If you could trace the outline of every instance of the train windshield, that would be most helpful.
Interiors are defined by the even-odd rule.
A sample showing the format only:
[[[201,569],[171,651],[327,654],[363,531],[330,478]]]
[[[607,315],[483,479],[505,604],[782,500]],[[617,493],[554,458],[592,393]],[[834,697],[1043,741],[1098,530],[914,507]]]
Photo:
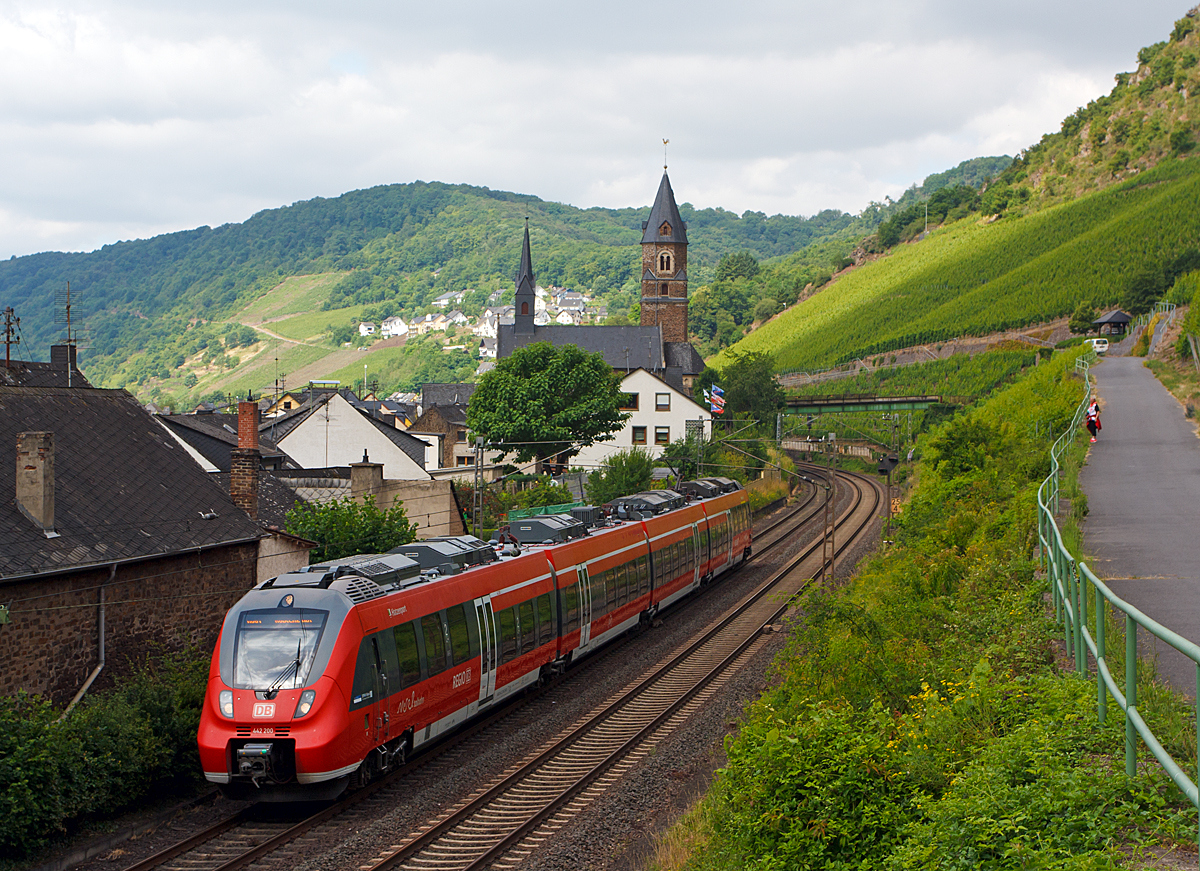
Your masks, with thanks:
[[[242,689],[271,690],[299,688],[306,685],[321,636],[328,618],[329,611],[290,607],[244,611],[238,617],[234,657],[233,687]]]

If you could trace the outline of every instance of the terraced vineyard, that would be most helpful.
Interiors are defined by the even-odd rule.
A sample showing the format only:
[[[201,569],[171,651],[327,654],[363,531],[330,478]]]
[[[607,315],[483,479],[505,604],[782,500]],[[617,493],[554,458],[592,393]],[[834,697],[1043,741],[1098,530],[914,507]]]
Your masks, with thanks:
[[[1098,308],[1115,307],[1127,283],[1138,270],[1159,267],[1200,238],[1200,159],[1174,160],[1102,191],[1022,217],[1010,217],[988,224],[968,219],[946,227],[884,259],[856,269],[768,323],[734,346],[738,350],[774,353],[779,371],[828,366],[876,353],[966,335],[980,335],[1016,328],[1069,314],[1080,300],[1091,300]],[[724,352],[712,361],[718,368],[726,362]]]

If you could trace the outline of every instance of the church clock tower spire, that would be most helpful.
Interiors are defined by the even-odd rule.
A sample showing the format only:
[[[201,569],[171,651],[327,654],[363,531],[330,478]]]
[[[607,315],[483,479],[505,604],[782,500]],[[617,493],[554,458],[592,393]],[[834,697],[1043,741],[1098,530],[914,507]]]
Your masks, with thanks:
[[[648,219],[643,225],[642,252],[642,290],[640,324],[644,326],[660,326],[664,342],[688,342],[687,238],[685,225],[680,215],[665,167],[664,173]]]

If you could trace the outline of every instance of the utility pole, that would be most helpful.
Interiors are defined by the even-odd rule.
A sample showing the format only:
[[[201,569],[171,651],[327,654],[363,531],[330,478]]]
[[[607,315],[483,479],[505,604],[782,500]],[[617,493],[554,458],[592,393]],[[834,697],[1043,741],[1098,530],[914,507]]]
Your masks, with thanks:
[[[827,535],[823,535],[823,572],[827,579],[836,579],[836,549],[835,542],[836,500],[836,433],[830,432],[828,436],[829,462],[830,473],[829,478],[829,485],[826,489],[826,497],[824,511],[824,522]],[[824,568],[828,564],[828,571]]]
[[[20,343],[20,338],[15,335],[15,329],[19,327],[20,319],[15,317],[14,311],[12,307],[6,307],[3,312],[4,318],[4,328],[5,358],[6,368],[11,367],[11,347]]]
[[[472,505],[472,513],[473,533],[476,537],[480,537],[482,517],[482,507],[483,503],[482,492],[482,472],[483,438],[478,436],[475,440],[474,453],[474,483]]]

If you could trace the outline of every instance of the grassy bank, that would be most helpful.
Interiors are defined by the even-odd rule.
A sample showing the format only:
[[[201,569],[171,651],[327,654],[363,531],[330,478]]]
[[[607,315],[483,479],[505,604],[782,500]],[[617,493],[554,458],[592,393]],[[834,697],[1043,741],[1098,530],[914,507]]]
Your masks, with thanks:
[[[662,869],[1108,868],[1141,854],[1195,843],[1195,813],[1155,765],[1143,765],[1136,779],[1124,778],[1122,719],[1113,708],[1104,727],[1097,723],[1094,686],[1061,667],[1036,558],[1035,490],[1050,470],[1044,420],[1061,434],[1083,392],[1070,351],[1047,361],[1004,390],[925,437],[917,485],[903,514],[896,546],[863,565],[855,579],[841,589],[814,593],[805,600],[787,649],[776,663],[773,687],[749,709],[737,734],[726,741],[728,761],[709,794],[665,840],[657,866]],[[1169,693],[1154,693],[1157,719],[1178,719],[1182,709]],[[1074,511],[1086,511],[1086,499],[1075,498]],[[1080,496],[1069,478],[1064,493]]]

